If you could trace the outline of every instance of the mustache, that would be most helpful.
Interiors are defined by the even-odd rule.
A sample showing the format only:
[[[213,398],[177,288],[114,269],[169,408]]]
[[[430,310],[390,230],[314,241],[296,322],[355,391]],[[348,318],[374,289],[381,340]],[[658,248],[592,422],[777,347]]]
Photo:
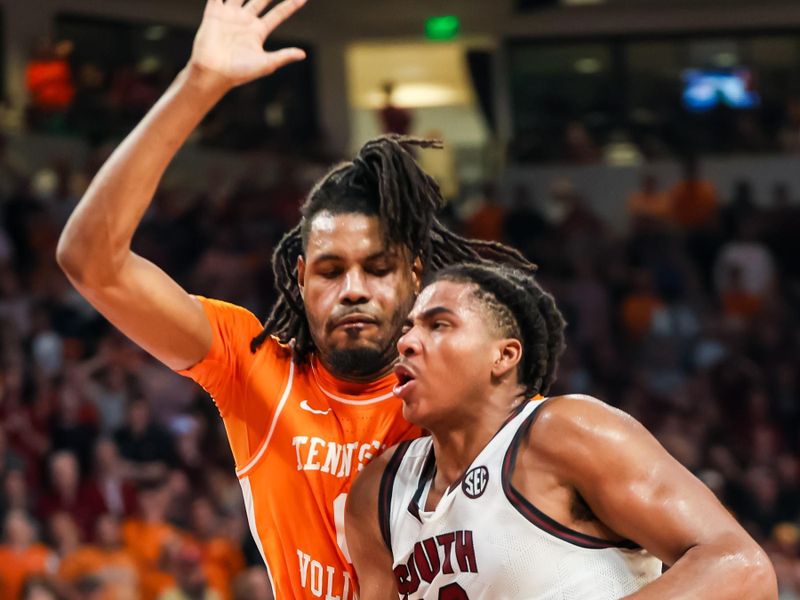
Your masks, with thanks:
[[[371,310],[364,307],[353,307],[338,311],[334,311],[328,319],[326,323],[326,330],[329,331],[333,330],[339,323],[351,316],[356,315],[360,317],[364,317],[377,323],[382,322],[378,315]]]

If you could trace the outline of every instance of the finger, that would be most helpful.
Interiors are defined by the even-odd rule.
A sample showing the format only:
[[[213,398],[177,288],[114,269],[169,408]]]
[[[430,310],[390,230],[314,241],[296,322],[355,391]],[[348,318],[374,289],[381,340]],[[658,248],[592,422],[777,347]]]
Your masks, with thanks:
[[[264,15],[262,19],[266,27],[266,35],[268,35],[276,28],[304,5],[307,0],[285,0],[277,5]]]
[[[246,10],[254,14],[259,15],[263,12],[272,1],[273,0],[249,0],[245,5]]]
[[[291,63],[300,61],[306,58],[306,53],[302,50],[298,48],[288,48],[277,51],[267,53],[264,68],[261,74],[263,76],[268,75]]]

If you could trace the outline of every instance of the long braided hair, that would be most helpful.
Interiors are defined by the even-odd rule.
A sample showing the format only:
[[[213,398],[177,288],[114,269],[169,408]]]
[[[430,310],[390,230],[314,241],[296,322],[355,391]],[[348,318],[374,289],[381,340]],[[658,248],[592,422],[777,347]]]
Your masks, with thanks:
[[[545,395],[555,381],[558,361],[565,348],[564,330],[566,323],[552,296],[541,287],[534,277],[532,269],[512,268],[502,265],[483,264],[462,264],[447,267],[435,273],[428,279],[428,283],[439,281],[452,281],[458,283],[471,283],[477,286],[475,296],[489,311],[501,335],[519,339],[523,346],[522,358],[518,366],[519,381],[525,388],[526,397],[531,397],[537,394]]]
[[[303,363],[315,349],[297,280],[297,259],[304,253],[313,219],[322,210],[333,214],[358,213],[378,216],[382,233],[390,245],[401,245],[408,249],[413,260],[419,257],[423,266],[423,275],[448,265],[464,262],[497,262],[534,270],[534,265],[516,250],[497,242],[466,239],[452,232],[438,220],[437,215],[445,203],[436,181],[422,170],[408,148],[442,148],[441,141],[391,135],[378,137],[366,143],[353,161],[345,162],[335,167],[313,188],[301,209],[301,221],[281,239],[273,254],[272,261],[275,285],[279,295],[265,322],[263,331],[251,341],[251,349],[254,353],[269,336],[285,345],[292,341],[293,361]]]

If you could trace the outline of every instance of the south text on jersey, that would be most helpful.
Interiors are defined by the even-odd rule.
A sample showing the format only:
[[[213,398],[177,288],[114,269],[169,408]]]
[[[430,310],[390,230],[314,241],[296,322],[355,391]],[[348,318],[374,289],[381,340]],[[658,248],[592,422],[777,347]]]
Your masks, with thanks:
[[[393,568],[400,596],[416,593],[423,581],[429,584],[440,574],[469,573],[477,573],[478,569],[472,531],[464,530],[459,530],[428,538],[420,542],[416,542],[405,563]]]

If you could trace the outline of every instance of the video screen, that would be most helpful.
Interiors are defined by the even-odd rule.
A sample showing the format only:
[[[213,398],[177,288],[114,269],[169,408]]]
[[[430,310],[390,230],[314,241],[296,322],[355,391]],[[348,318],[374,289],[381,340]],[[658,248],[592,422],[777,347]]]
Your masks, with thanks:
[[[683,75],[684,84],[683,103],[686,108],[693,112],[705,112],[721,106],[727,106],[734,109],[751,109],[760,105],[760,96],[754,89],[754,84],[751,72],[745,69],[727,70],[713,70],[691,69],[685,71]]]

